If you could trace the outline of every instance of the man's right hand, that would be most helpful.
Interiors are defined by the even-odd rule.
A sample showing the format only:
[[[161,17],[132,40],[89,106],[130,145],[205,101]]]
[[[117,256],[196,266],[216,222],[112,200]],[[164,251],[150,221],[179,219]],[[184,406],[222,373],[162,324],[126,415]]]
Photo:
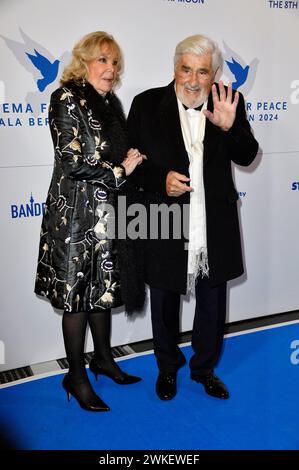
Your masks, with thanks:
[[[186,184],[185,183],[191,180],[189,178],[184,175],[174,171],[170,171],[167,175],[166,180],[166,191],[168,196],[176,197],[180,196],[186,192],[192,192],[194,188],[192,188]]]

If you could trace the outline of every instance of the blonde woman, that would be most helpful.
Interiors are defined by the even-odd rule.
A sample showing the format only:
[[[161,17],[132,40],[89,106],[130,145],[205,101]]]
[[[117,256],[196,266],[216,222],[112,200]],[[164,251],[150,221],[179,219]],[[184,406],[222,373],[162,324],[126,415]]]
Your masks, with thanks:
[[[139,271],[134,268],[134,258],[127,263],[126,243],[120,244],[122,253],[118,250],[117,240],[108,237],[107,222],[112,215],[110,210],[116,205],[118,195],[124,192],[127,184],[126,179],[142,161],[144,157],[135,149],[128,149],[127,141],[126,122],[121,104],[113,90],[119,81],[123,66],[123,58],[120,48],[112,36],[100,31],[86,35],[74,48],[71,62],[62,75],[61,86],[52,94],[49,111],[49,120],[55,155],[55,162],[42,225],[35,292],[46,297],[55,308],[63,309],[63,335],[70,372],[62,380],[69,399],[72,394],[83,409],[91,411],[106,411],[110,409],[93,390],[86,372],[84,357],[84,346],[87,323],[90,327],[94,344],[94,357],[90,364],[90,370],[97,376],[102,374],[123,385],[136,383],[142,379],[123,372],[112,358],[110,345],[111,308],[129,303],[130,309],[142,306],[144,295],[143,284],[137,279],[128,279],[128,264],[131,270],[130,276]],[[133,289],[128,288],[130,280],[135,283]]]

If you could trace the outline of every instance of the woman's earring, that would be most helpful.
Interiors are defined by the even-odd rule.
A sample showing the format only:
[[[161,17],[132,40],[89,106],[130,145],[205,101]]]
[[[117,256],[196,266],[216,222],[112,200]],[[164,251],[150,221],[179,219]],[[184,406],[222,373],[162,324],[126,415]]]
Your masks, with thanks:
[[[85,87],[86,85],[86,81],[84,77],[82,80],[82,86]]]

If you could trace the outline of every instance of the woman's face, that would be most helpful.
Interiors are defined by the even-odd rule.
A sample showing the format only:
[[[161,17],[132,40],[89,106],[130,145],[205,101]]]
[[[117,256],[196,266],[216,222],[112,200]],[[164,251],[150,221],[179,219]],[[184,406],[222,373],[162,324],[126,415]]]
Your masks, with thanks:
[[[102,95],[106,95],[107,92],[111,91],[116,80],[119,70],[119,59],[115,52],[110,48],[108,44],[104,43],[101,47],[99,57],[88,62],[87,63],[88,71],[88,75],[87,79],[92,86]]]

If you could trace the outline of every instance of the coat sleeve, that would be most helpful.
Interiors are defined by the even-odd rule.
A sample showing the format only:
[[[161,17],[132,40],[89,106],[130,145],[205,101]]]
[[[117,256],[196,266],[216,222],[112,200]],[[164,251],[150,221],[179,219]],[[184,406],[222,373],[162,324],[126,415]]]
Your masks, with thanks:
[[[145,146],[144,147],[145,142],[143,126],[143,116],[140,110],[143,109],[139,95],[133,101],[129,112],[128,119],[129,146],[138,149],[141,153],[145,153],[147,159],[141,165],[137,166],[133,173],[130,176],[131,182],[137,186],[141,187],[148,191],[166,195],[166,179],[169,169],[156,165],[151,160],[151,155],[147,154]]]
[[[244,166],[250,165],[256,156],[259,146],[251,131],[250,125],[247,119],[243,95],[240,92],[239,97],[239,101],[236,112],[236,117],[232,128],[227,132],[225,136],[229,150],[229,154],[232,161],[237,164]]]
[[[122,186],[126,179],[125,169],[121,166],[116,166],[111,163],[101,159],[101,148],[105,144],[101,142],[100,129],[94,133],[94,144],[85,149],[86,143],[82,137],[84,131],[85,125],[82,121],[82,112],[72,93],[67,88],[61,88],[52,93],[49,111],[49,123],[55,151],[55,159],[60,162],[64,173],[67,177],[76,180],[84,180],[96,185],[103,185],[110,189],[117,189]]]

